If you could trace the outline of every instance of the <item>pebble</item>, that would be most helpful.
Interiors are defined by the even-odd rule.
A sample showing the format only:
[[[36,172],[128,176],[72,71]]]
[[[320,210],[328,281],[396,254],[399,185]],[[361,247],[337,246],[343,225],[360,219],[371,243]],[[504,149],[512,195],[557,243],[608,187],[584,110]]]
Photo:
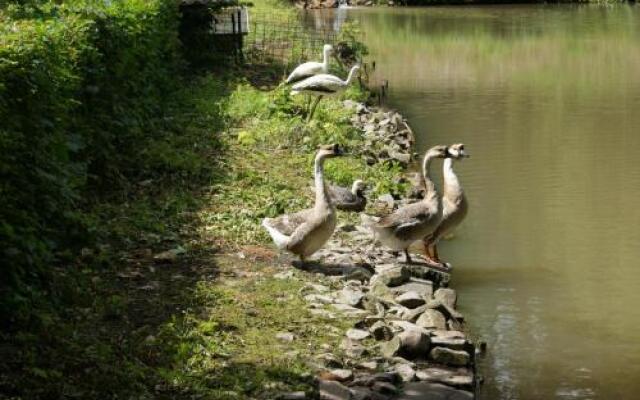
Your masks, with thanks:
[[[371,336],[371,333],[367,331],[359,329],[350,329],[346,332],[346,336],[350,339],[355,340],[357,341],[362,340]]]

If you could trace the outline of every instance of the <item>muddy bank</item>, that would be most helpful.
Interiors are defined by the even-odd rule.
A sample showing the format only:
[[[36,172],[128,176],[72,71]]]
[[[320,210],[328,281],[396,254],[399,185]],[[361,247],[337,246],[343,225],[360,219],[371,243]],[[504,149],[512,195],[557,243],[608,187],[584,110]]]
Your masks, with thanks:
[[[457,292],[449,287],[450,274],[427,267],[423,256],[413,254],[414,264],[399,263],[397,255],[374,243],[372,233],[362,224],[343,223],[338,227],[331,240],[304,265],[294,263],[297,267],[316,274],[317,279],[309,283],[298,293],[306,302],[311,313],[327,319],[348,318],[353,320],[353,328],[341,333],[345,336],[338,349],[326,348],[313,355],[311,363],[317,375],[317,393],[310,394],[301,392],[282,394],[282,399],[324,399],[328,400],[375,399],[383,400],[436,398],[474,399],[479,385],[476,370],[476,355],[479,351],[465,332],[464,316],[457,310]],[[369,164],[393,160],[407,166],[414,160],[412,131],[407,122],[399,113],[345,100],[345,106],[355,111],[351,122],[362,132],[366,148],[360,153]],[[374,208],[392,210],[415,199],[396,200],[388,194],[374,201]],[[282,279],[293,279],[293,271],[280,273]]]

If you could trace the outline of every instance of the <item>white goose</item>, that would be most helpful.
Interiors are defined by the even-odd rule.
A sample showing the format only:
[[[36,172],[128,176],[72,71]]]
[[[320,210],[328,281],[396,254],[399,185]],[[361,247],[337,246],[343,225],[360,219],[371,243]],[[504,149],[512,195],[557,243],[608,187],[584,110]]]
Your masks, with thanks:
[[[465,151],[464,144],[455,144],[448,147],[451,158],[444,159],[443,170],[444,183],[443,192],[443,217],[437,229],[430,235],[423,239],[426,257],[433,261],[440,263],[437,248],[439,240],[455,229],[462,221],[466,216],[468,209],[468,203],[465,195],[459,180],[453,169],[454,160],[461,160],[469,156]]]
[[[345,90],[351,83],[356,73],[360,69],[359,65],[355,65],[351,69],[346,80],[343,80],[333,75],[327,74],[318,74],[303,80],[297,83],[292,86],[291,94],[296,95],[300,93],[305,93],[315,95],[317,96],[316,100],[311,109],[307,119],[310,120],[319,101],[325,96],[333,96]]]
[[[288,251],[299,256],[302,262],[322,247],[333,233],[336,223],[336,211],[329,197],[324,180],[324,163],[325,159],[342,155],[342,151],[337,144],[326,146],[321,146],[316,154],[314,166],[315,180],[315,204],[312,208],[292,214],[287,214],[274,218],[265,218],[261,224],[268,232],[279,249]]]
[[[318,62],[312,61],[303,63],[296,67],[286,79],[286,84],[292,84],[298,82],[315,75],[324,73],[325,74],[328,72],[329,58],[333,51],[333,47],[326,43],[323,48],[323,62]]]
[[[376,239],[389,248],[396,251],[403,250],[406,257],[406,263],[412,263],[408,248],[411,244],[431,234],[438,226],[442,218],[442,205],[434,184],[430,177],[430,164],[436,158],[444,158],[449,157],[448,148],[443,145],[437,145],[427,151],[423,160],[422,171],[425,187],[425,195],[422,200],[402,207],[386,217],[379,219],[363,215],[365,224],[369,226],[374,232]],[[428,262],[434,267],[442,267],[438,264]]]

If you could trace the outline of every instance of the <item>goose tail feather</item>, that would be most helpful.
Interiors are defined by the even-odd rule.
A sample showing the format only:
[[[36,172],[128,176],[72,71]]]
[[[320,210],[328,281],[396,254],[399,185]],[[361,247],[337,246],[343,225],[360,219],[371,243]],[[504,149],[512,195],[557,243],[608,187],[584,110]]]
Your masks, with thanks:
[[[289,236],[283,234],[273,227],[269,225],[269,220],[270,219],[266,218],[262,220],[262,225],[267,231],[278,248],[282,250],[286,249],[289,242],[290,238]]]

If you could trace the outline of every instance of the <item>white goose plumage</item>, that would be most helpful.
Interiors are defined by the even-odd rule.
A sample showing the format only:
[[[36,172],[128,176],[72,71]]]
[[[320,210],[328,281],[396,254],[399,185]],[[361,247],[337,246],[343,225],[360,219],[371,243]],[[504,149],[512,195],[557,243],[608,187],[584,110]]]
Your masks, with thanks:
[[[291,92],[294,95],[301,93],[305,93],[314,94],[320,96],[331,96],[343,91],[349,86],[360,67],[356,65],[352,67],[346,80],[343,80],[336,76],[328,74],[318,74],[303,80],[293,85]]]
[[[318,74],[328,73],[329,57],[333,51],[333,47],[326,43],[323,48],[323,62],[316,62],[312,61],[303,63],[296,67],[286,79],[286,84],[292,84],[303,80]]]

